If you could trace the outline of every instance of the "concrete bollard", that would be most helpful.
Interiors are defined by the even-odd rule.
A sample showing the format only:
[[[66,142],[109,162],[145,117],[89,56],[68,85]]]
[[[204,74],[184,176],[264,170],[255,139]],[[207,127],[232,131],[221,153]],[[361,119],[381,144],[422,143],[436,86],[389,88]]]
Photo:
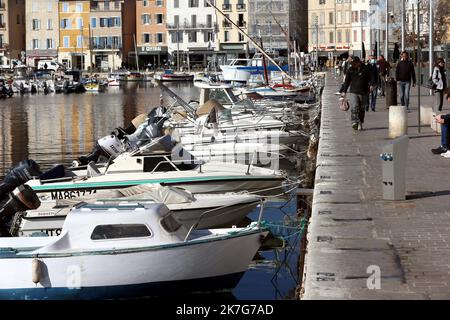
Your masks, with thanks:
[[[432,107],[426,106],[420,106],[421,120],[421,124],[427,125],[431,125],[433,116],[433,111]]]
[[[408,131],[408,122],[406,106],[390,106],[389,111],[389,138],[394,139],[403,135],[407,135]]]

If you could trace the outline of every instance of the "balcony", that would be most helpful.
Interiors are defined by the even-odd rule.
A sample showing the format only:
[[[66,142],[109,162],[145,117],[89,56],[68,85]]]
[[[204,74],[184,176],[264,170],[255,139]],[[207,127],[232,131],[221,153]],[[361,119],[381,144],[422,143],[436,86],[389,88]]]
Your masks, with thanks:
[[[6,27],[6,23],[4,22],[0,22],[0,29],[5,29]]]
[[[122,44],[114,45],[98,44],[93,44],[92,46],[92,50],[105,50],[118,51],[122,49]]]
[[[196,24],[194,25],[186,23],[184,24],[180,24],[178,28],[179,28],[180,32],[182,30],[187,30],[206,29],[217,29],[217,24]],[[177,30],[177,25],[173,24],[167,24],[166,27],[169,30]]]
[[[232,28],[232,24],[226,21],[223,21],[222,26],[224,28]]]
[[[227,11],[231,11],[232,7],[232,5],[230,4],[223,4],[222,6],[222,10]]]
[[[237,25],[242,28],[246,28],[246,22],[244,21],[239,21],[238,20]]]
[[[242,3],[240,4],[236,4],[236,7],[238,11],[242,11],[246,10],[246,4]]]

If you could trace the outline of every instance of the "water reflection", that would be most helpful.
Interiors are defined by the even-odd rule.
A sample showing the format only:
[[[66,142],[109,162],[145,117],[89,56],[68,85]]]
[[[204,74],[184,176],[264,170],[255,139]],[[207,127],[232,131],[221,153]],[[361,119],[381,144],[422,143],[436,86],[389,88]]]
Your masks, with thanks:
[[[11,99],[0,101],[0,145],[2,152],[0,159],[0,176],[14,164],[24,159],[31,158],[38,162],[43,168],[47,168],[56,163],[69,163],[78,156],[91,150],[96,140],[106,135],[118,126],[123,126],[127,124],[137,115],[141,113],[147,113],[151,108],[159,103],[160,89],[154,87],[149,83],[131,83],[119,88],[109,88],[107,93],[90,94],[50,95],[34,95],[16,96]],[[198,99],[199,91],[190,84],[181,84],[168,84],[176,89],[178,94],[187,100]]]

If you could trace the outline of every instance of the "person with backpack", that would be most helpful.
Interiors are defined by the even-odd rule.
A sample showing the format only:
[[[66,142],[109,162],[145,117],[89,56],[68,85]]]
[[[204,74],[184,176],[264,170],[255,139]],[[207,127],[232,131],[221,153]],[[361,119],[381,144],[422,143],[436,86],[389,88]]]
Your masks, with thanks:
[[[385,59],[383,55],[380,55],[378,62],[377,62],[379,74],[379,83],[381,91],[381,96],[383,97],[385,96],[386,80],[386,79],[389,74],[391,67],[389,63]]]
[[[433,84],[433,88],[438,95],[438,99],[437,103],[436,103],[433,111],[435,112],[442,111],[444,96],[444,92],[446,91],[447,87],[447,81],[445,67],[445,63],[444,59],[440,58],[438,58],[435,65],[432,75],[431,79]]]
[[[411,83],[411,79],[414,87],[416,86],[416,76],[414,67],[413,63],[409,59],[409,54],[405,51],[403,51],[401,56],[402,58],[400,62],[398,62],[396,69],[396,79],[400,86],[401,94],[401,105],[406,107],[409,113],[409,106]]]
[[[368,60],[367,67],[369,70],[373,83],[374,83],[373,88],[370,93],[370,100],[369,102],[366,106],[366,111],[369,111],[369,104],[372,111],[375,112],[377,96],[377,88],[379,81],[379,72],[377,64],[377,62],[376,57],[371,55]]]

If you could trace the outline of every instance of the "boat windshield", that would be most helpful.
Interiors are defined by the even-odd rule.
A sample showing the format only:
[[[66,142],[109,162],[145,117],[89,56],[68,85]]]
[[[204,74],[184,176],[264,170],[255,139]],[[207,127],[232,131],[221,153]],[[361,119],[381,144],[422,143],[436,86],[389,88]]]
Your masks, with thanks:
[[[160,220],[160,223],[163,229],[169,233],[173,233],[177,231],[181,226],[181,225],[170,213]]]

